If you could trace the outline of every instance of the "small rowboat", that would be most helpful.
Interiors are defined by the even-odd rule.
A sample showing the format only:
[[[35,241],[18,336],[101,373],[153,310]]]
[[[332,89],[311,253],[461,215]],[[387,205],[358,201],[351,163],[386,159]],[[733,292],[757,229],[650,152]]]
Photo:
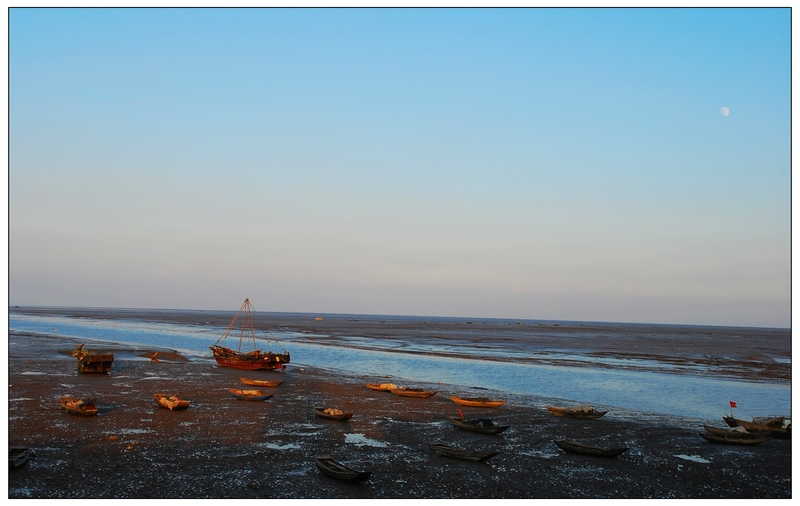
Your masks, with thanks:
[[[28,448],[9,448],[9,470],[14,469],[20,467],[26,463],[28,458],[29,450]]]
[[[436,453],[443,456],[476,462],[490,459],[500,453],[499,451],[479,452],[472,452],[439,443],[428,443],[428,446]]]
[[[245,385],[253,386],[266,387],[276,387],[284,383],[285,380],[275,381],[263,380],[243,378],[240,378],[241,383]]]
[[[190,401],[181,399],[176,396],[172,395],[172,396],[166,394],[160,393],[154,394],[154,398],[158,405],[165,408],[175,411],[187,409],[190,405]]]
[[[753,445],[762,443],[770,439],[770,436],[753,437],[749,438],[733,437],[725,435],[718,435],[705,432],[701,432],[699,435],[710,442],[728,444]]]
[[[588,406],[569,407],[571,408],[547,406],[546,409],[556,416],[561,417],[587,419],[593,419],[600,418],[608,412],[606,411],[596,411],[593,407]]]
[[[585,445],[571,441],[563,440],[554,440],[554,443],[560,448],[567,452],[579,454],[589,455],[603,457],[612,457],[620,454],[630,449],[626,447],[608,448],[599,448]]]
[[[401,389],[405,387],[398,387],[397,385],[390,383],[374,384],[366,383],[365,386],[370,389],[376,391],[384,391],[388,392],[393,389]]]
[[[482,397],[468,398],[461,398],[454,396],[450,396],[450,399],[455,403],[459,405],[474,407],[487,407],[492,408],[497,407],[505,403],[505,400],[494,400]]]
[[[463,418],[449,417],[448,420],[459,429],[486,434],[498,434],[503,432],[509,428],[509,426],[501,426],[495,425],[490,419],[479,419],[467,420]]]
[[[274,395],[264,395],[258,390],[251,390],[229,389],[229,391],[232,395],[238,399],[252,401],[263,401],[269,399]]]
[[[716,435],[732,437],[747,438],[769,437],[773,433],[770,431],[765,431],[745,430],[741,427],[731,428],[727,429],[719,428],[703,424],[703,428],[709,433]]]
[[[325,418],[340,421],[344,421],[348,420],[352,417],[354,413],[350,412],[346,413],[340,410],[335,408],[315,407],[314,411],[316,415]]]
[[[421,389],[411,388],[395,388],[390,390],[390,392],[396,395],[401,396],[421,398],[427,398],[433,396],[438,392],[432,391],[425,391]]]
[[[316,456],[315,459],[317,467],[326,475],[345,481],[352,482],[359,482],[368,479],[371,475],[371,471],[359,471],[348,467],[334,460],[332,457],[323,455],[324,456]]]
[[[69,414],[88,417],[97,415],[98,409],[93,399],[88,400],[85,402],[81,399],[75,399],[70,396],[61,396],[60,403],[61,407]]]

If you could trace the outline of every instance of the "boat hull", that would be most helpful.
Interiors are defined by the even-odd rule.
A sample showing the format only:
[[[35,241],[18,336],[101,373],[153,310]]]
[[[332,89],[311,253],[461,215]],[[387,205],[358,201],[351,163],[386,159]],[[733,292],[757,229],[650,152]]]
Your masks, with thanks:
[[[108,374],[112,366],[114,359],[114,354],[96,354],[92,353],[82,357],[77,360],[77,369],[79,373],[86,374]]]
[[[92,400],[85,403],[79,399],[75,399],[69,396],[65,396],[60,399],[60,406],[68,413],[72,415],[87,417],[95,416],[99,410]]]
[[[459,429],[486,434],[500,434],[509,428],[509,426],[501,426],[495,425],[489,420],[466,420],[462,418],[453,417],[449,417],[448,420]]]
[[[740,432],[729,429],[723,429],[703,424],[703,428],[709,433],[716,435],[743,438],[770,437],[772,433],[771,431],[754,431]]]
[[[497,451],[483,452],[471,452],[443,444],[433,443],[428,443],[429,448],[438,454],[447,457],[477,462],[487,460],[501,453]]]
[[[252,401],[263,401],[267,400],[274,395],[263,395],[260,391],[256,390],[251,390],[229,389],[229,392],[236,398],[241,400]]]
[[[257,380],[256,379],[240,378],[241,383],[245,385],[251,386],[268,387],[276,387],[284,383],[284,380],[279,381]]]
[[[755,437],[751,438],[731,437],[704,432],[700,432],[699,435],[710,442],[727,444],[748,445],[753,445],[762,443],[770,439],[770,437]]]
[[[730,427],[735,427],[739,426],[749,431],[770,431],[772,432],[771,436],[776,438],[791,439],[791,425],[784,428],[781,422],[776,421],[783,419],[777,418],[775,423],[756,423],[738,419],[728,416],[724,416],[723,419]]]
[[[190,406],[191,402],[187,400],[180,399],[175,396],[170,396],[163,394],[154,394],[154,398],[157,404],[161,407],[174,411],[179,411],[187,409]]]
[[[432,391],[426,391],[416,390],[408,388],[396,388],[389,391],[394,394],[399,396],[421,398],[427,398],[433,396],[438,392]]]
[[[554,442],[558,447],[567,452],[578,454],[588,455],[602,457],[613,457],[618,455],[627,451],[628,447],[610,448],[602,448],[589,446],[565,440],[554,440]]]
[[[371,475],[371,471],[359,471],[348,467],[338,462],[327,456],[317,456],[315,459],[316,465],[324,474],[337,479],[349,482],[359,482],[367,480]]]
[[[376,391],[382,391],[389,392],[393,389],[400,389],[403,387],[398,387],[393,384],[374,384],[366,383],[365,385],[368,389]]]
[[[605,415],[608,411],[594,411],[596,410],[585,411],[577,410],[573,408],[565,408],[549,406],[546,407],[548,411],[555,416],[559,417],[583,419],[596,419]]]
[[[290,362],[290,353],[280,354],[258,350],[247,353],[242,353],[235,350],[217,345],[210,347],[217,364],[223,367],[227,367],[244,370],[276,370],[274,369],[286,370],[286,364]]]
[[[493,400],[482,398],[461,398],[454,396],[450,396],[450,399],[455,403],[459,405],[471,407],[480,407],[493,408],[498,407],[506,402],[505,400]]]
[[[351,412],[336,414],[326,413],[325,410],[330,408],[319,407],[315,407],[314,411],[317,416],[328,419],[339,421],[345,421],[350,419],[355,414]]]
[[[9,469],[15,469],[20,467],[26,463],[28,458],[29,452],[29,448],[9,448]]]

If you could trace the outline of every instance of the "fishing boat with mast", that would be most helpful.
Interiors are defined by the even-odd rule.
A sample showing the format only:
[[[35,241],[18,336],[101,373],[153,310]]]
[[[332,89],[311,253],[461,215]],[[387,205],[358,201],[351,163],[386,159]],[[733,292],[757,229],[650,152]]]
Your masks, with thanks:
[[[210,348],[218,365],[225,367],[248,370],[286,370],[286,364],[290,362],[290,353],[281,346],[273,336],[271,340],[275,342],[284,353],[275,353],[271,351],[265,351],[258,348],[255,331],[253,324],[253,314],[257,314],[250,304],[249,299],[245,300],[231,322],[216,343]],[[228,338],[238,333],[239,342],[236,350],[221,345],[220,343]],[[246,343],[252,343],[252,351],[244,351],[242,346]]]

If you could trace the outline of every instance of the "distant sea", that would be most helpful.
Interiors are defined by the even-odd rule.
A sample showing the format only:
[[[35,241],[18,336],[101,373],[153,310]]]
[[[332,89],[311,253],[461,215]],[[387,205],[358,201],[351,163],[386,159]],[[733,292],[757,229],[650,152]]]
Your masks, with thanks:
[[[404,343],[398,350],[398,338],[384,339],[380,337],[338,336],[333,347],[301,331],[271,331],[271,336],[292,353],[289,374],[292,368],[315,367],[370,377],[376,382],[388,381],[400,384],[441,383],[454,393],[512,397],[514,402],[529,403],[589,404],[606,409],[682,416],[722,424],[721,417],[730,412],[729,401],[734,400],[739,407],[734,414],[745,419],[755,416],[791,415],[791,384],[752,382],[699,375],[586,366],[580,367],[531,364],[492,360],[505,353],[501,347],[490,347],[465,358],[447,356],[458,343],[451,340]],[[195,360],[209,362],[209,366],[216,366],[208,347],[217,341],[225,327],[200,321],[196,324],[182,323],[163,323],[137,318],[94,318],[10,313],[9,332],[59,336],[86,340],[87,348],[108,346],[113,343],[127,344],[141,349],[156,348],[175,350]],[[448,322],[447,318],[392,316],[410,322]],[[387,316],[338,315],[373,323]],[[271,343],[271,351],[281,351],[277,344]],[[664,332],[670,332],[669,326],[664,326]]]

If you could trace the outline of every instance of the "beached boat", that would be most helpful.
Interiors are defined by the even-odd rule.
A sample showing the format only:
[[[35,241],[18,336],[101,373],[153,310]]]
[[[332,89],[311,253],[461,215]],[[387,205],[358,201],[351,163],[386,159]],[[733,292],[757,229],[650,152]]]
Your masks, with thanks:
[[[371,471],[359,471],[346,466],[338,462],[329,456],[324,455],[315,457],[316,465],[324,474],[344,481],[353,482],[359,482],[368,479],[371,475]]]
[[[320,417],[334,420],[341,421],[349,420],[355,414],[351,412],[345,412],[336,408],[316,407],[314,409],[315,414]]]
[[[393,389],[401,389],[406,387],[399,387],[392,383],[386,383],[376,384],[366,383],[365,386],[369,389],[376,391],[384,391],[389,392]]]
[[[455,417],[448,417],[448,420],[459,429],[486,434],[498,434],[503,432],[509,428],[509,426],[502,426],[496,425],[489,419],[477,419],[467,420],[463,418]]]
[[[451,400],[458,405],[474,407],[487,407],[492,408],[497,407],[505,403],[505,400],[494,400],[482,397],[466,398],[461,398],[454,396],[450,396]]]
[[[71,355],[77,358],[77,369],[79,373],[100,374],[108,374],[114,361],[114,353],[93,352],[84,349],[85,344],[81,344],[75,348]]]
[[[11,447],[13,448],[9,448],[9,470],[15,469],[20,467],[26,463],[28,458],[29,452],[29,448],[15,448]]]
[[[273,341],[282,349],[284,353],[275,353],[258,349],[257,340],[253,324],[253,316],[254,312],[248,298],[243,304],[219,339],[210,348],[216,361],[220,366],[248,370],[269,370],[273,369],[286,370],[286,363],[290,363],[290,354],[273,337]],[[238,334],[238,346],[237,350],[219,345],[232,334]],[[252,351],[246,352],[241,350],[245,342],[252,343]]]
[[[749,431],[772,431],[772,437],[787,439],[791,439],[791,418],[783,416],[761,417],[753,417],[752,422],[736,419],[730,416],[724,416],[723,419],[730,427],[735,427],[739,426],[744,428]]]
[[[593,408],[589,406],[565,407],[560,407],[546,406],[546,409],[555,416],[571,418],[592,419],[600,418],[608,412],[606,411],[597,411]]]
[[[396,395],[401,396],[421,398],[427,398],[433,396],[438,392],[432,391],[425,391],[421,389],[413,388],[395,388],[390,390],[390,392]]]
[[[620,454],[628,450],[630,448],[623,447],[602,448],[585,445],[571,441],[565,440],[554,440],[554,443],[560,448],[567,452],[579,454],[603,457],[612,457]]]
[[[173,395],[169,395],[161,393],[157,393],[153,395],[156,402],[159,406],[175,411],[187,409],[190,405],[190,401],[181,399]]]
[[[709,433],[722,436],[738,437],[742,438],[765,437],[771,436],[772,432],[770,431],[749,431],[741,427],[718,428],[703,423],[703,428]]]
[[[284,383],[284,380],[278,381],[260,380],[256,379],[240,378],[241,383],[245,385],[251,386],[268,387],[276,387]]]
[[[736,436],[732,437],[728,435],[721,435],[704,432],[700,432],[699,435],[705,439],[711,442],[727,444],[750,445],[760,444],[770,439],[769,436],[746,438]]]
[[[428,443],[429,448],[438,454],[447,457],[477,462],[487,460],[499,454],[499,451],[478,452],[468,451],[440,443]]]
[[[90,399],[84,402],[82,399],[76,399],[70,396],[62,396],[60,399],[60,405],[69,414],[88,417],[97,415],[98,409],[93,399]]]
[[[235,389],[229,389],[229,392],[236,398],[241,400],[256,401],[263,401],[269,399],[274,395],[265,395],[258,390],[253,389],[249,390]]]

